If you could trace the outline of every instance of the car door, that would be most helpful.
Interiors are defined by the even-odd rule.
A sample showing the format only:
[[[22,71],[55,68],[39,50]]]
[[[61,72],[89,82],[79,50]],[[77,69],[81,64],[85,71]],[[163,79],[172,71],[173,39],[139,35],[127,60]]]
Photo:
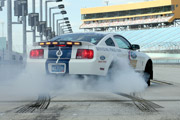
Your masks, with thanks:
[[[109,50],[111,53],[112,54],[115,56],[122,57],[122,56],[126,57],[127,53],[126,55],[126,50],[121,50],[121,52],[118,52],[119,49],[117,45],[113,39],[111,38],[113,37],[109,37],[109,38],[105,40],[105,44],[110,48]]]
[[[118,44],[119,48],[121,48],[123,53],[123,57],[128,58],[131,66],[137,70],[138,70],[138,66],[137,65],[139,61],[138,60],[138,54],[140,54],[136,51],[133,51],[132,48],[131,44],[123,37],[119,35],[114,35],[113,37],[116,43]]]

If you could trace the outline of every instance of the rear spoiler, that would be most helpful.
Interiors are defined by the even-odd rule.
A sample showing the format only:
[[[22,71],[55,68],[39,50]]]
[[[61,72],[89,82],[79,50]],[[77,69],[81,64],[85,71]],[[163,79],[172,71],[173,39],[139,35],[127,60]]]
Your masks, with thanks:
[[[83,44],[81,42],[77,42],[65,41],[49,41],[45,42],[39,42],[32,44],[35,46],[45,46],[43,47],[52,45],[61,46],[63,47],[64,46],[73,46],[71,45],[79,46]]]

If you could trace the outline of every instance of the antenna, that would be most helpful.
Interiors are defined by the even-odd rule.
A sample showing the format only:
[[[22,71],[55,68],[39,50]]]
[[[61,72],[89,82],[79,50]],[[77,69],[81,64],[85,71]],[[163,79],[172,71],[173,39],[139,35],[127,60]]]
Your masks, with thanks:
[[[109,0],[105,0],[107,1],[104,1],[108,7],[109,3]]]

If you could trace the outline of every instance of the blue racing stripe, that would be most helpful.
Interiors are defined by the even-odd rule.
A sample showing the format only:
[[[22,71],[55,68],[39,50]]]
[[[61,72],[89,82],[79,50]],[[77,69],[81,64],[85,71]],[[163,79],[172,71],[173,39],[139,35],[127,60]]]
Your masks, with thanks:
[[[62,55],[59,60],[58,63],[65,63],[66,65],[66,72],[64,73],[69,73],[69,62],[71,58],[72,48],[73,47],[61,47]],[[56,63],[56,62],[58,58],[58,55],[57,57],[56,53],[59,49],[59,47],[57,46],[49,46],[48,51],[48,59],[46,61],[46,69],[47,73],[49,73],[48,68],[48,64],[51,63]]]

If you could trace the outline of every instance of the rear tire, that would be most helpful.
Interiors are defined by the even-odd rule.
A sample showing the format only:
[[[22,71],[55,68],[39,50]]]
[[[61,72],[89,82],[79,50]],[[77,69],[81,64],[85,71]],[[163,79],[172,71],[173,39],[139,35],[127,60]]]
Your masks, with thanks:
[[[149,87],[151,82],[150,80],[153,79],[153,69],[152,62],[153,61],[149,60],[146,65],[144,73],[144,78],[148,85]]]
[[[112,62],[109,67],[106,77],[107,80],[109,81],[113,79],[112,77],[112,73],[114,73],[113,68],[114,70],[114,63]]]
[[[143,76],[145,80],[148,85],[149,87],[150,85],[150,74],[148,72],[144,72]]]

